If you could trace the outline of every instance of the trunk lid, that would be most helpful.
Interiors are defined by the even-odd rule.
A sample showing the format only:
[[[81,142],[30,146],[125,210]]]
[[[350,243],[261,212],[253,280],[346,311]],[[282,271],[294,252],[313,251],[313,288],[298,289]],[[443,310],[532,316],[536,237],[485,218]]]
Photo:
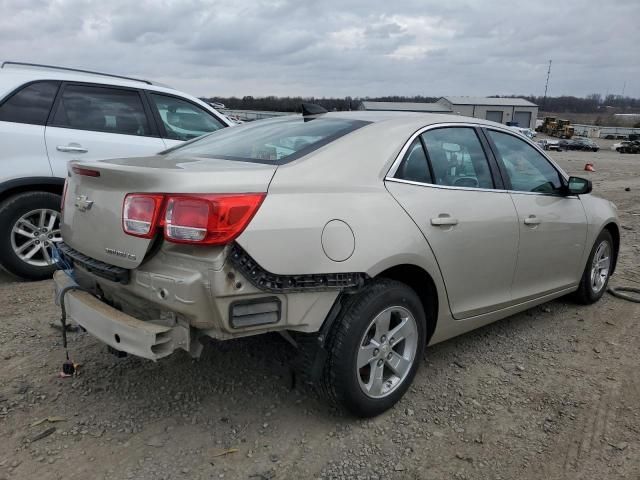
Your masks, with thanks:
[[[69,165],[70,176],[68,182],[61,225],[63,241],[72,248],[94,259],[128,269],[136,268],[143,260],[153,240],[136,237],[124,233],[122,225],[122,212],[124,197],[129,193],[265,193],[278,166],[247,162],[205,158],[178,158],[162,155],[147,157],[119,159],[96,162],[72,161]],[[72,173],[73,166],[99,171],[101,176],[93,177]]]

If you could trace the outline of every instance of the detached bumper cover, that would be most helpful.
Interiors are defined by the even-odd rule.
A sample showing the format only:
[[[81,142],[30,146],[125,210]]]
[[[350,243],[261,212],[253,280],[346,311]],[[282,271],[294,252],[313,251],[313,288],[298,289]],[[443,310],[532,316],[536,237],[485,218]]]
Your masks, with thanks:
[[[176,347],[171,327],[158,325],[136,319],[104,303],[87,292],[77,290],[73,290],[66,293],[64,300],[68,319],[81,326],[96,338],[117,350],[122,351],[144,358],[156,360],[172,353]],[[56,299],[59,303],[58,292],[66,286],[73,285],[73,281],[62,271],[57,271],[54,275],[56,291]]]

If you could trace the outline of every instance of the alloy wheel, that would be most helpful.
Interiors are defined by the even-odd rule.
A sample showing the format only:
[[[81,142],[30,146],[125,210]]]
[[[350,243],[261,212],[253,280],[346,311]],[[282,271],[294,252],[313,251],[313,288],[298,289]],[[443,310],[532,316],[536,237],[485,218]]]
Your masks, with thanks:
[[[385,309],[372,320],[362,337],[357,355],[356,373],[362,391],[368,396],[374,398],[384,398],[397,389],[403,382],[408,375],[415,360],[419,338],[416,320],[411,312],[402,306],[394,306]]]
[[[591,288],[596,293],[600,292],[606,283],[609,273],[611,261],[611,248],[609,242],[605,240],[600,243],[597,248],[593,257],[591,273]]]
[[[50,266],[54,263],[52,255],[53,244],[63,241],[62,240],[59,224],[60,213],[51,209],[36,209],[28,212],[20,217],[14,225],[11,232],[11,245],[15,254],[24,262],[30,265],[38,267]]]

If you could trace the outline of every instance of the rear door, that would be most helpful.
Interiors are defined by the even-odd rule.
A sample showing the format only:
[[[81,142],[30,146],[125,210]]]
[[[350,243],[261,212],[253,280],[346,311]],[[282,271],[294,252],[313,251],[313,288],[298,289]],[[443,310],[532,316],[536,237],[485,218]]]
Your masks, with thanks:
[[[147,96],[159,127],[160,133],[167,147],[172,147],[183,142],[226,127],[226,123],[210,112],[190,101],[171,95],[147,91]]]
[[[52,173],[48,159],[45,143],[45,125],[60,84],[60,81],[37,81],[22,87],[0,102],[0,144],[3,148],[0,152],[0,182],[14,178],[37,177],[50,177]]]
[[[473,126],[451,126],[427,129],[413,139],[396,171],[392,170],[386,180],[386,187],[412,218],[423,233],[435,255],[444,278],[451,311],[455,318],[464,318],[498,309],[507,305],[512,301],[511,286],[516,264],[518,235],[517,217],[511,197],[504,189],[494,160],[485,141]]]
[[[486,133],[494,149],[518,214],[520,237],[517,268],[513,284],[513,291],[515,300],[524,300],[562,289],[577,284],[584,268],[582,260],[587,234],[587,219],[579,197],[562,195],[563,177],[553,164],[533,146],[518,136],[504,131],[487,129]]]
[[[166,148],[159,135],[154,121],[139,90],[135,89],[86,84],[66,83],[58,98],[45,132],[46,145],[54,174],[58,176],[66,176],[66,163],[73,159],[89,160],[152,155]]]

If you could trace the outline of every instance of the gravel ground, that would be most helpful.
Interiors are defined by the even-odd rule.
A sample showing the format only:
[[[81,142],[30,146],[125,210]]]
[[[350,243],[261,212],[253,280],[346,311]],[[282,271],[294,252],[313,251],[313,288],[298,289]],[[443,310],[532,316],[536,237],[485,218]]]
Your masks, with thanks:
[[[75,360],[82,363],[79,376],[68,380],[56,377],[63,358],[59,332],[49,326],[60,315],[52,300],[52,282],[20,283],[0,274],[0,479],[245,479],[334,478],[341,479],[434,478],[477,479],[548,478],[587,479],[640,478],[640,401],[639,334],[640,306],[606,295],[598,304],[583,308],[563,298],[428,349],[412,388],[396,408],[373,420],[355,420],[331,409],[306,387],[289,388],[288,363],[294,353],[278,335],[208,345],[198,362],[178,353],[156,364],[133,358],[117,359],[87,334],[70,333],[70,348]],[[616,202],[621,212],[623,244],[618,270],[611,284],[640,286],[640,155],[619,155],[606,149],[597,153],[565,152],[552,154],[570,173],[592,177],[596,193]],[[596,173],[582,172],[586,160],[595,162]],[[605,149],[613,142],[600,141]]]

